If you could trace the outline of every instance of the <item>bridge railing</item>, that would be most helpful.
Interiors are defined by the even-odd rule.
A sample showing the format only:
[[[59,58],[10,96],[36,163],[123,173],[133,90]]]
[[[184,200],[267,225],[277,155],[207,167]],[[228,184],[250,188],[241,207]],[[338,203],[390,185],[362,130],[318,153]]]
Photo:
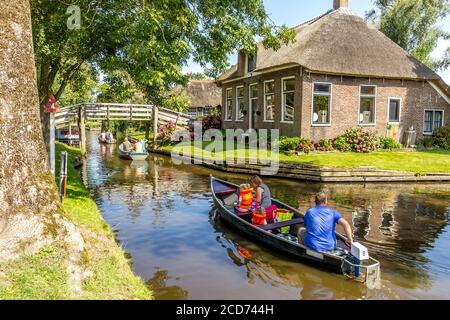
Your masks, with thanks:
[[[62,108],[60,113],[56,114],[56,125],[59,126],[78,120],[78,108],[84,108],[86,120],[96,121],[109,120],[142,121],[151,121],[153,118],[153,105],[135,104],[103,103],[84,103]],[[192,117],[188,115],[165,108],[162,107],[158,107],[158,121],[164,122],[173,121],[181,125],[186,125]]]

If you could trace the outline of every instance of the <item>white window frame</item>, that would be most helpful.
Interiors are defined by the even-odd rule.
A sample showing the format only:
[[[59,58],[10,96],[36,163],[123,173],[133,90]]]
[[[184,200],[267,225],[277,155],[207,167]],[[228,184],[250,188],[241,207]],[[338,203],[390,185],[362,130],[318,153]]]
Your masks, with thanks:
[[[255,110],[253,110],[252,104],[253,100],[259,100],[259,91],[258,82],[253,82],[255,83],[251,83],[248,88],[249,88],[248,92],[249,102],[248,110],[249,120],[249,129],[251,126],[251,125],[253,118],[253,112],[254,114]],[[251,95],[252,91],[252,87],[253,87],[256,86],[258,90],[258,94],[257,97],[253,97],[253,99]],[[251,128],[251,129],[255,129],[253,128]]]
[[[285,98],[284,93],[285,95],[284,86],[284,81],[294,79],[294,83],[296,78],[295,76],[287,76],[289,77],[285,77],[281,78],[281,116],[280,123],[293,124],[294,122],[294,120],[291,121],[284,120],[285,102]],[[294,105],[295,103],[295,92],[296,94],[295,86],[293,91],[286,91],[289,93],[294,93]],[[294,108],[294,119],[295,119],[295,106],[293,106]],[[296,87],[296,82],[295,85]]]
[[[225,94],[225,116],[224,121],[227,122],[232,122],[232,113],[230,119],[228,116],[228,91],[231,91],[231,110],[232,112],[233,102],[233,88],[231,87],[229,88],[227,88]]]
[[[263,82],[264,89],[263,87],[264,96],[263,94],[264,100],[264,108],[263,112],[264,114],[264,118],[263,122],[269,122],[273,123],[274,122],[274,118],[273,120],[267,120],[266,115],[267,106],[266,91],[266,83],[268,83],[273,82],[275,85],[275,80],[267,80]],[[274,97],[274,105],[275,103],[275,88],[274,91],[272,94]],[[275,114],[275,109],[274,112]],[[274,106],[275,108],[275,105]]]
[[[332,123],[332,115],[333,89],[333,84],[330,82],[312,82],[312,87],[311,91],[312,91],[311,112],[311,125],[314,127],[330,127]],[[330,91],[329,98],[330,96],[329,111],[329,123],[314,123],[313,114],[314,116],[314,95],[315,97],[314,88],[315,84],[321,84],[330,85]],[[324,94],[323,96],[329,96]]]
[[[236,95],[235,100],[235,111],[236,115],[235,116],[235,121],[238,122],[243,122],[245,117],[245,115],[244,114],[243,119],[238,119],[239,113],[239,109],[238,111],[239,105],[239,100],[240,96],[238,96],[238,93],[239,89],[243,89],[243,94],[241,97],[243,103],[244,103],[245,97],[245,90],[243,85],[239,85],[241,86],[236,86],[235,91]],[[243,107],[244,109],[245,107],[245,103]]]
[[[359,127],[360,126],[376,126],[377,120],[377,94],[377,85],[369,84],[360,84],[359,89],[359,99],[358,114],[357,119]],[[366,123],[361,123],[360,119],[361,103],[361,98],[363,97],[373,97],[374,99],[374,122],[365,124]],[[375,91],[374,95],[363,95],[361,94],[361,90],[363,86],[366,87],[374,87]]]
[[[388,97],[388,101],[387,116],[387,120],[388,124],[396,124],[401,123],[401,117],[402,103],[402,98],[400,97]],[[391,100],[396,100],[400,101],[399,110],[399,120],[397,121],[390,121],[390,106]]]
[[[445,111],[444,109],[440,109],[434,108],[436,109],[424,109],[423,120],[423,135],[432,135],[434,131],[434,130],[431,132],[425,132],[425,119],[426,111],[437,111],[442,112],[441,127],[445,126],[444,125],[444,121]]]

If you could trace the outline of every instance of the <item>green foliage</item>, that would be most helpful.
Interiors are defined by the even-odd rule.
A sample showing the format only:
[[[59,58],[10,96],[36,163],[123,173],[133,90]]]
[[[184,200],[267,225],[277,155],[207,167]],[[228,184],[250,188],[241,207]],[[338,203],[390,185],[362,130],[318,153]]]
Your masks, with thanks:
[[[46,101],[49,91],[55,92],[58,100],[69,82],[73,80],[83,64],[87,62],[94,64],[104,73],[108,75],[118,70],[125,72],[132,78],[136,89],[143,90],[149,103],[160,103],[164,92],[174,83],[184,83],[187,77],[180,73],[190,58],[204,67],[210,66],[210,74],[218,75],[228,67],[228,54],[239,49],[254,53],[256,40],[263,39],[264,46],[274,49],[294,41],[295,32],[287,27],[274,25],[265,11],[262,0],[160,0],[156,1],[116,0],[105,1],[73,0],[69,4],[79,6],[81,13],[81,29],[69,29],[66,24],[69,16],[66,12],[68,5],[64,1],[44,0],[31,0],[34,45],[38,75],[38,86],[41,103]],[[114,92],[118,87],[111,87]]]
[[[170,95],[163,100],[163,107],[176,111],[185,113],[191,106],[192,105],[190,97],[186,94],[182,92],[181,93]]]
[[[301,137],[294,137],[280,136],[279,139],[278,144],[279,142],[279,150],[282,151],[297,151],[301,141],[300,138]]]
[[[93,102],[93,91],[94,91],[98,81],[96,72],[92,66],[88,63],[83,63],[80,67],[79,71],[73,77],[71,81],[67,85],[59,100],[61,106],[68,106],[84,102]],[[58,77],[55,83],[59,84],[62,80]]]
[[[450,150],[450,124],[448,124],[444,126],[435,130],[432,135],[432,145],[439,148],[446,150]]]
[[[346,137],[342,136],[338,136],[332,141],[333,147],[333,148],[342,152],[348,152],[352,151],[352,147],[350,143],[348,143]]]
[[[450,12],[450,5],[448,0],[372,0],[377,9],[372,10],[367,13],[366,18],[378,23],[380,31],[381,31],[400,46],[429,67],[436,69],[445,65],[445,61],[437,61],[432,59],[430,55],[436,47],[439,39],[448,39],[450,36],[448,31],[445,31],[436,24]]]
[[[379,148],[383,149],[387,149],[391,150],[394,149],[398,149],[402,147],[402,146],[399,142],[394,139],[390,137],[379,137],[379,142],[378,140]]]

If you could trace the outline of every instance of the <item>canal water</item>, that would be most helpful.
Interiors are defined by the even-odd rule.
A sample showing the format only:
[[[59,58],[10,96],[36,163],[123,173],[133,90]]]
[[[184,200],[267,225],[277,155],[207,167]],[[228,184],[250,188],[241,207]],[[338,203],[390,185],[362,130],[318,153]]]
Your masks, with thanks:
[[[115,145],[99,145],[94,134],[88,136],[88,165],[83,171],[83,177],[104,218],[114,231],[119,242],[131,259],[133,270],[153,289],[156,299],[450,299],[450,184],[322,184],[276,179],[265,179],[275,197],[303,210],[307,210],[310,196],[320,190],[325,190],[329,195],[329,204],[340,212],[352,225],[356,239],[368,247],[371,254],[381,262],[381,288],[372,290],[343,276],[314,268],[261,246],[243,237],[214,216],[209,184],[210,172],[220,178],[241,183],[249,176],[215,172],[198,166],[174,165],[168,156],[150,155],[145,163],[119,159]],[[251,258],[246,260],[239,255],[238,248],[243,248],[251,252]]]

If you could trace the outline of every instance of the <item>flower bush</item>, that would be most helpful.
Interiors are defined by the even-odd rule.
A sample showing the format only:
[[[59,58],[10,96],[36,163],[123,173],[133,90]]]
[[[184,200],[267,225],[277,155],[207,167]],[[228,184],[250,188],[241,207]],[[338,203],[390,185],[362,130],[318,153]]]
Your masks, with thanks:
[[[333,149],[333,144],[332,140],[328,139],[322,139],[317,143],[315,145],[315,149],[319,151],[332,151]]]
[[[171,141],[172,136],[176,129],[176,127],[175,123],[176,122],[170,121],[165,124],[160,125],[159,128],[158,132],[159,136],[163,143],[170,143]]]
[[[389,137],[379,137],[379,143],[378,141],[379,147],[379,148],[384,149],[390,149],[390,150],[394,149],[398,149],[402,147],[402,145],[394,139]]]
[[[313,141],[310,140],[305,138],[300,138],[300,143],[298,146],[298,151],[306,153],[306,154],[315,150],[315,147]]]
[[[203,117],[202,122],[203,131],[205,131],[209,129],[221,129],[221,124],[222,126],[221,120],[221,116],[219,115],[207,115]]]
[[[335,139],[340,138],[339,142],[343,142],[347,143],[350,147],[350,151],[359,152],[371,152],[379,148],[379,141],[378,137],[376,133],[372,131],[366,130],[360,127],[355,127],[357,128],[352,128],[345,131],[345,133]],[[335,143],[336,147],[338,145]],[[344,151],[343,149],[339,151]]]
[[[305,138],[297,137],[291,137],[281,136],[278,141],[279,145],[279,150],[282,151],[296,151],[301,152],[308,153],[315,150],[314,143],[310,140]]]

